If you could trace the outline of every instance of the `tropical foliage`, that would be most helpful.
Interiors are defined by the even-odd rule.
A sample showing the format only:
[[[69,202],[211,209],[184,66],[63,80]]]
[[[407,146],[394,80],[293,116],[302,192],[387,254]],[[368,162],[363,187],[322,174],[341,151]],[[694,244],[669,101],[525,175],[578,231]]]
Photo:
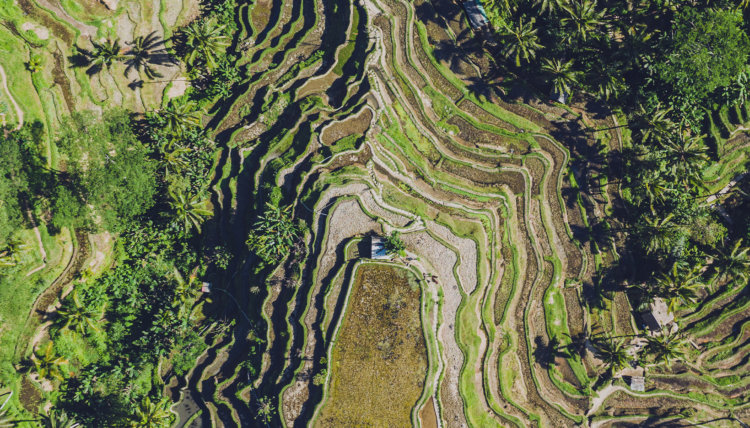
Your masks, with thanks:
[[[294,222],[291,216],[291,206],[287,206],[282,208],[266,203],[266,209],[254,225],[247,240],[248,247],[261,259],[266,263],[272,264],[287,256],[295,245],[300,235],[300,230]]]
[[[387,254],[405,255],[405,251],[406,247],[398,231],[395,231],[386,237],[385,242],[385,249]]]

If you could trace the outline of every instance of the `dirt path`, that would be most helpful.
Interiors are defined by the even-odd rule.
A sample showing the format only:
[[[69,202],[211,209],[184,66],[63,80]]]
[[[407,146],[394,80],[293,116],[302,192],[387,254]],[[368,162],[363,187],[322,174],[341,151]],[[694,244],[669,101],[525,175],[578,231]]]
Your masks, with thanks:
[[[20,130],[23,125],[24,121],[24,115],[23,111],[18,104],[10,92],[7,83],[7,77],[3,67],[0,64],[0,79],[2,82],[2,86],[14,108],[17,117],[18,123],[15,130]]]
[[[706,200],[706,204],[712,204],[717,198],[726,194],[737,184],[742,180],[750,173],[745,172],[737,175],[723,188],[716,193],[710,196]]]
[[[618,391],[628,391],[624,386],[609,385],[598,392],[598,396],[591,398],[591,406],[585,416],[589,416],[595,412],[604,402],[609,396]]]
[[[88,236],[79,231],[75,233],[78,245],[74,245],[71,256],[65,268],[55,280],[37,298],[32,306],[26,321],[27,327],[31,320],[35,315],[40,316],[40,312],[46,313],[56,310],[59,304],[54,307],[51,307],[55,301],[66,293],[64,287],[71,282],[74,274],[79,271],[89,251]],[[46,335],[47,329],[51,324],[51,322],[45,322],[36,328],[29,343],[25,345],[25,349],[34,349],[43,340]],[[16,344],[14,355],[18,357],[20,339]]]

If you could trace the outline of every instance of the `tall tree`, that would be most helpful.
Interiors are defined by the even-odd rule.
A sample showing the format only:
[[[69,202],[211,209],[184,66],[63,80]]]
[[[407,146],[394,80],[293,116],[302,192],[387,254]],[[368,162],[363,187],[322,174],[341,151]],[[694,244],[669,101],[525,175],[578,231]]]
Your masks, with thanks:
[[[40,378],[55,379],[61,380],[64,378],[62,368],[62,366],[68,363],[63,357],[56,355],[52,342],[51,341],[40,351],[42,352],[35,351],[35,357],[33,360],[33,368]]]
[[[71,329],[83,334],[88,330],[95,331],[100,331],[98,324],[101,318],[101,312],[82,304],[79,299],[77,292],[74,291],[71,297],[63,301],[62,305],[57,312],[62,329]]]
[[[156,188],[156,172],[157,162],[150,158],[148,149],[138,140],[132,129],[129,114],[123,110],[106,111],[101,119],[91,112],[75,112],[66,123],[57,144],[65,158],[69,179],[68,186],[73,191],[67,195],[71,201],[79,200],[80,205],[67,211],[85,213],[93,227],[102,228],[117,232],[129,225],[135,217],[142,214],[153,205]]]
[[[520,68],[522,60],[528,63],[536,57],[536,52],[544,47],[539,43],[539,39],[535,25],[535,18],[531,18],[529,21],[525,21],[523,17],[519,17],[518,21],[510,24],[503,21],[503,26],[501,31],[504,41],[502,48],[503,55],[507,58],[512,58],[516,66]]]
[[[170,191],[171,198],[170,205],[175,212],[176,219],[179,223],[184,231],[189,232],[192,228],[200,233],[202,224],[206,217],[211,215],[212,211],[208,209],[208,201],[200,198],[198,195],[188,195],[183,191],[174,192]]]
[[[559,95],[570,95],[574,86],[578,84],[577,72],[573,68],[573,61],[571,60],[563,62],[562,60],[556,59],[548,59],[543,59],[542,70],[548,74],[553,87],[553,91]]]
[[[146,396],[141,401],[136,408],[131,421],[131,426],[141,428],[170,428],[174,416],[169,409],[169,400],[165,397],[158,401],[152,401],[151,397]]]
[[[718,249],[718,256],[715,263],[715,268],[719,279],[727,280],[731,283],[739,283],[746,282],[750,277],[750,248],[742,246],[742,239],[735,242],[730,251],[722,249]]]
[[[41,130],[36,124],[28,123],[18,130],[0,132],[0,198],[0,251],[13,242],[15,232],[22,228],[26,219],[24,211],[28,208],[32,208],[35,203],[42,200],[42,196],[46,196],[49,188],[50,178],[43,161],[36,148],[37,143],[42,139]]]
[[[219,63],[218,58],[222,56],[225,52],[230,43],[229,38],[225,33],[226,26],[218,24],[213,17],[209,19],[199,19],[194,21],[182,30],[186,40],[186,46],[187,50],[186,61],[190,66],[194,65],[205,64],[209,71],[215,69]]]
[[[565,7],[567,15],[561,19],[561,23],[571,28],[580,40],[585,41],[592,35],[597,36],[600,32],[601,27],[606,23],[604,17],[606,13],[605,9],[597,10],[597,4],[596,0],[573,0],[570,5]]]
[[[742,14],[735,11],[718,9],[699,9],[691,7],[682,7],[677,13],[671,31],[665,32],[661,41],[662,49],[666,52],[666,58],[655,65],[660,78],[673,87],[685,103],[696,105],[716,88],[728,86],[737,75],[745,68],[750,50],[750,41],[742,26]]]
[[[608,370],[610,377],[620,370],[626,367],[631,359],[626,350],[623,339],[616,339],[609,336],[605,336],[601,337],[597,337],[594,341],[594,345],[600,358]]]

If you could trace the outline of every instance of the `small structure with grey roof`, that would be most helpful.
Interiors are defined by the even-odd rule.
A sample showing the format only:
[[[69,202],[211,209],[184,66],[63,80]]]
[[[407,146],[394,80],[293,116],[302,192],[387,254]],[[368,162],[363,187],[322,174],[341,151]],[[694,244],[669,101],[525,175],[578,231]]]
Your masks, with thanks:
[[[649,304],[648,311],[643,316],[644,321],[649,329],[654,332],[660,332],[666,329],[672,331],[676,331],[677,326],[674,320],[674,314],[671,313],[665,301],[661,298],[656,298]]]
[[[389,257],[386,250],[385,244],[385,240],[382,236],[373,235],[371,238],[371,253],[370,257],[373,259],[388,259]]]
[[[470,23],[473,29],[480,29],[486,27],[489,23],[488,19],[480,0],[464,0],[462,4],[467,14]]]
[[[631,390],[639,392],[644,392],[645,390],[645,380],[644,376],[632,376],[630,380],[630,386]]]

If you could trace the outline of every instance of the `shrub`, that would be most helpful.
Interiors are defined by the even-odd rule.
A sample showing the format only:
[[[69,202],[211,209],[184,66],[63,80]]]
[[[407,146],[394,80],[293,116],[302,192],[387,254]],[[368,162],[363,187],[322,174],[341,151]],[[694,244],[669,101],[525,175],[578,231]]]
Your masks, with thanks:
[[[385,245],[386,253],[389,254],[397,254],[403,256],[405,255],[405,245],[403,241],[400,237],[400,233],[397,231],[393,231],[390,235],[386,237]]]

